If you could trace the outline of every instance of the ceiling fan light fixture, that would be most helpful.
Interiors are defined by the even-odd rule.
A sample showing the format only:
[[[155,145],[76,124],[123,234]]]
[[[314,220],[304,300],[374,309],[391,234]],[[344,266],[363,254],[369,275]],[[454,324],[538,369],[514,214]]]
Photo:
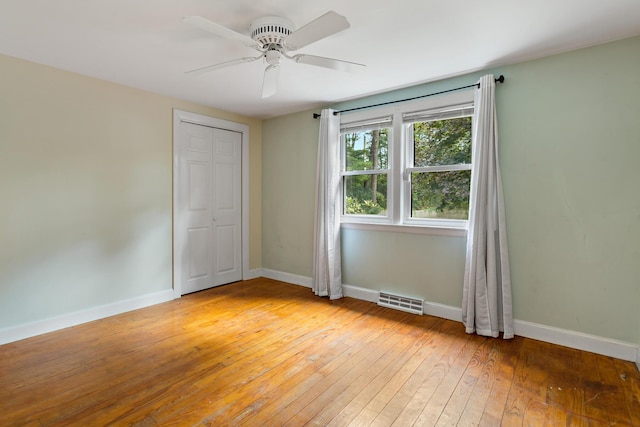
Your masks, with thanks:
[[[281,61],[281,52],[275,49],[269,49],[265,54],[265,59],[268,64],[274,66],[279,65]]]

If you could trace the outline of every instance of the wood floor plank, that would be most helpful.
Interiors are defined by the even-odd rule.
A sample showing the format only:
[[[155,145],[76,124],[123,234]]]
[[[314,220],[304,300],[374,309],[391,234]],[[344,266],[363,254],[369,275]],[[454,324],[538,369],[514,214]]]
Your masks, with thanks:
[[[613,374],[618,376],[619,391],[615,396],[625,402],[632,426],[640,426],[640,378],[636,375],[637,369],[633,363],[616,359],[611,359],[612,365],[612,370]]]
[[[546,403],[548,378],[547,359],[546,352],[550,350],[549,344],[532,340],[527,340],[523,343],[516,368],[514,378],[512,382],[501,422],[505,425],[523,425],[525,417],[532,418],[543,416],[539,413]]]
[[[395,322],[392,334],[385,340],[384,344],[376,342],[369,346],[367,354],[362,358],[361,362],[352,366],[345,372],[337,370],[309,390],[303,399],[299,399],[284,410],[292,416],[284,425],[297,426],[305,424],[315,415],[322,410],[331,402],[341,400],[336,396],[341,396],[349,402],[353,392],[370,380],[370,374],[386,367],[395,354],[392,349],[400,344],[402,336],[396,331],[402,327],[401,322]]]
[[[627,412],[625,402],[615,398],[619,391],[617,385],[617,378],[606,375],[605,367],[608,361],[607,358],[588,352],[581,352],[574,350],[577,364],[584,366],[592,366],[593,369],[579,371],[583,372],[576,387],[580,388],[583,392],[584,400],[582,411],[592,419],[605,424],[614,425],[629,425],[631,421]]]
[[[439,328],[434,331],[434,339],[429,351],[424,357],[417,369],[396,393],[393,397],[375,417],[371,423],[372,425],[385,426],[391,425],[400,415],[410,403],[422,385],[433,372],[438,362],[443,356],[451,351],[457,343],[464,339],[462,334],[460,325],[456,322],[444,320],[439,323]],[[359,424],[360,420],[356,419],[354,423]],[[367,423],[365,418],[362,422]]]
[[[407,324],[407,328],[398,330],[397,334],[403,334],[402,338],[385,356],[388,360],[387,365],[369,369],[364,376],[353,382],[347,390],[337,397],[311,420],[309,424],[322,426],[327,425],[347,425],[353,421],[356,416],[384,390],[385,386],[389,385],[398,372],[407,367],[409,360],[427,344],[431,335],[431,327],[436,323],[431,318],[427,323],[417,316],[411,316]]]
[[[459,414],[458,424],[463,425],[479,425],[483,415],[485,407],[489,398],[493,382],[496,381],[497,371],[502,361],[501,354],[499,350],[498,341],[490,339],[485,339],[485,343],[479,347],[478,352],[474,356],[470,365],[470,369],[464,374],[477,378],[477,379],[463,410]]]
[[[464,384],[462,388],[457,388],[466,369],[477,349],[479,337],[469,335],[467,340],[458,357],[453,360],[443,379],[435,390],[434,394],[422,411],[414,424],[421,426],[432,425],[436,425],[440,417],[443,416],[446,406],[450,401],[454,400],[454,410],[461,411],[464,407],[463,402],[466,402],[466,398],[476,380],[472,378],[471,384]],[[461,398],[454,393],[456,389],[460,390]]]
[[[236,425],[256,426],[341,425],[407,426],[412,425],[640,425],[640,376],[636,364],[527,339],[497,340],[467,335],[459,322],[405,313],[350,298],[333,301],[317,297],[307,288],[261,278],[187,295],[177,300],[0,346],[0,426],[131,425],[135,426]]]
[[[470,352],[464,350],[470,337],[466,335],[462,336],[451,345],[446,353],[442,353],[440,358],[431,371],[426,379],[420,386],[402,411],[394,421],[393,426],[399,426],[414,425],[426,406],[431,400],[434,394],[440,385],[445,379],[456,360],[465,361],[465,356]],[[441,396],[442,399],[450,397],[448,396]]]
[[[499,349],[501,356],[500,361],[498,366],[495,370],[495,377],[491,384],[491,388],[479,425],[489,427],[499,425],[502,423],[509,393],[515,377],[516,368],[523,344],[526,340],[520,337],[515,337],[509,341],[499,340],[493,344]]]
[[[433,354],[437,345],[442,343],[442,341],[434,339],[437,335],[439,329],[443,322],[433,317],[432,321],[429,325],[422,343],[418,342],[421,346],[413,353],[408,355],[408,359],[402,363],[392,377],[380,384],[377,393],[367,401],[357,403],[364,406],[360,411],[348,424],[354,426],[373,424],[378,417],[378,423],[384,422],[381,414],[412,378],[416,378],[421,367]],[[387,416],[386,424],[390,426],[400,409]],[[338,419],[334,419],[331,423],[337,423]],[[397,402],[394,407],[401,406]]]
[[[472,394],[476,388],[484,370],[491,366],[490,360],[492,339],[474,336],[474,340],[477,344],[475,351],[470,360],[450,398],[435,425],[440,426],[458,425],[462,416],[469,405],[469,401],[473,400]],[[481,417],[482,409],[478,409],[477,420],[471,424],[469,420],[461,423],[464,425],[473,425],[477,423]]]
[[[608,424],[599,410],[600,402],[589,401],[583,386],[585,379],[592,378],[597,374],[597,367],[592,365],[590,373],[583,369],[586,353],[571,349],[547,345],[547,368],[549,380],[547,390],[547,403],[556,408],[561,407],[564,412],[564,418],[578,424],[596,422],[603,424]],[[548,414],[547,422],[558,422]]]
[[[179,401],[171,401],[171,411],[167,411],[163,405],[155,405],[155,410],[148,415],[155,420],[167,425],[187,423],[200,417],[202,413],[207,414],[207,418],[217,414],[224,413],[228,409],[230,404],[227,399],[228,391],[240,388],[244,390],[246,386],[294,354],[304,350],[313,344],[312,340],[326,331],[326,325],[317,324],[318,319],[304,322],[302,313],[295,313],[288,319],[294,323],[286,325],[273,324],[268,328],[272,331],[266,335],[272,338],[259,344],[249,341],[234,349],[232,354],[236,356],[227,361],[228,356],[224,358],[225,368],[216,375],[192,378],[184,384],[180,394],[184,396]]]
[[[294,377],[301,378],[307,377],[323,367],[344,352],[344,344],[351,339],[358,339],[348,330],[345,334],[341,329],[349,323],[353,322],[356,318],[346,318],[340,320],[336,320],[332,327],[319,336],[317,336],[309,346],[281,359],[281,363],[276,364],[278,358],[273,359],[274,364],[271,368],[247,383],[245,387],[235,389],[225,395],[223,400],[226,404],[223,411],[218,411],[207,418],[206,423],[213,425],[224,419],[231,419],[239,423],[255,412],[262,409],[268,401],[268,397],[272,395],[281,384]],[[243,403],[248,399],[252,399],[253,403],[248,407]],[[340,322],[344,322],[341,326]]]
[[[283,420],[293,417],[297,409],[305,406],[325,389],[331,386],[340,378],[351,370],[362,360],[372,357],[369,351],[369,345],[385,336],[383,329],[389,331],[376,315],[372,316],[368,313],[350,326],[359,332],[351,339],[344,343],[345,351],[319,368],[310,375],[296,375],[292,377],[275,390],[278,399],[271,400],[260,411],[244,420],[245,425],[263,425],[268,421],[275,418]],[[375,307],[375,312],[381,315],[382,309],[369,304],[369,308]]]

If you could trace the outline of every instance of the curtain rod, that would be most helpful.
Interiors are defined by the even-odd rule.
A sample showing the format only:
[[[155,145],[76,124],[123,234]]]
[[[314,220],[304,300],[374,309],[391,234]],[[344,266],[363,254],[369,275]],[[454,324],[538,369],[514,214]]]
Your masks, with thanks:
[[[473,84],[446,90],[434,93],[404,99],[392,101],[376,104],[348,109],[336,111],[332,114],[336,115],[340,113],[354,111],[369,108],[387,105],[396,103],[405,102],[450,92],[469,88],[474,87],[480,88],[480,83]],[[503,75],[501,75],[495,79],[495,82],[503,83],[505,79]],[[316,119],[322,115],[318,113],[313,113],[313,118]]]

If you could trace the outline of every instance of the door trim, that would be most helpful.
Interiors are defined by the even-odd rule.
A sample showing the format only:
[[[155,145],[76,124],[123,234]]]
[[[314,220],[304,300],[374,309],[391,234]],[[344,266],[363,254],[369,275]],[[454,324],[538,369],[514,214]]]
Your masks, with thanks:
[[[181,253],[183,249],[176,236],[176,223],[178,204],[177,192],[178,186],[178,167],[179,163],[178,152],[178,140],[180,133],[180,124],[183,122],[238,132],[242,134],[241,161],[242,174],[241,179],[241,198],[242,204],[241,221],[242,271],[242,280],[250,278],[249,265],[249,126],[244,124],[180,110],[174,108],[173,113],[173,179],[172,228],[173,250],[172,256],[173,268],[173,284],[174,298],[180,298],[182,294],[180,279],[182,274],[182,266],[176,254]]]

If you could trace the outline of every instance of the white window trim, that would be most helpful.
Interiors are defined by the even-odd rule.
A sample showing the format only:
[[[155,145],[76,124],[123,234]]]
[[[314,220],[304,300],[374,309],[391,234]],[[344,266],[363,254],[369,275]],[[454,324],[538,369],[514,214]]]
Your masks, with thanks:
[[[385,231],[409,233],[454,236],[466,236],[467,220],[427,219],[414,219],[410,217],[410,203],[407,199],[409,181],[406,174],[412,171],[419,172],[442,170],[470,170],[472,165],[462,165],[419,167],[406,168],[408,157],[405,151],[406,145],[401,139],[406,137],[405,130],[410,124],[403,123],[403,116],[416,112],[444,108],[449,106],[472,103],[474,99],[474,90],[468,90],[401,103],[341,114],[341,128],[349,127],[349,125],[383,118],[392,117],[392,137],[389,143],[388,161],[391,168],[386,170],[342,172],[341,176],[378,173],[387,173],[387,216],[365,215],[341,215],[341,227],[347,229]],[[342,201],[345,195],[341,194]]]
[[[426,226],[422,225],[418,226],[410,224],[406,224],[398,225],[386,223],[362,222],[355,222],[352,221],[341,223],[341,229],[361,230],[385,232],[396,232],[412,234],[433,235],[437,235],[455,237],[466,237],[468,229],[459,227],[447,227],[446,225],[438,226]]]
[[[347,171],[341,172],[341,176],[347,176],[368,175],[387,174],[391,171],[388,169],[370,169],[372,170],[367,170]]]
[[[404,169],[408,178],[409,173],[416,172],[432,172],[453,171],[472,170],[472,164],[455,164],[453,165],[443,165],[420,167],[408,167]]]

